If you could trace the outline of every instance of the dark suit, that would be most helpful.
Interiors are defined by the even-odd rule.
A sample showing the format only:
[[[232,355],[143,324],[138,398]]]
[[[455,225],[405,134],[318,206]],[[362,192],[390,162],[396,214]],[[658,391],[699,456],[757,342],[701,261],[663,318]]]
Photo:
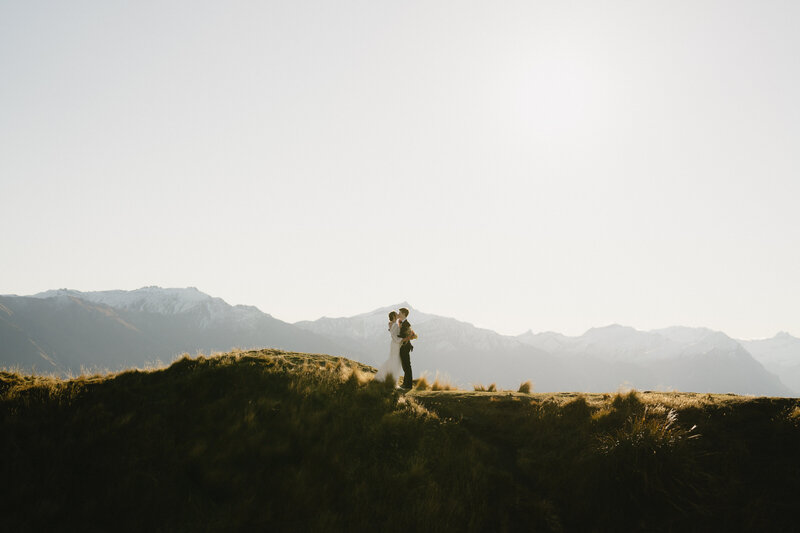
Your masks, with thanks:
[[[407,388],[412,388],[412,370],[410,360],[410,353],[413,349],[413,345],[409,341],[402,344],[400,348],[400,357],[402,366],[404,373],[404,377],[402,387]],[[404,338],[410,334],[411,326],[408,320],[404,320],[401,325],[399,337]]]

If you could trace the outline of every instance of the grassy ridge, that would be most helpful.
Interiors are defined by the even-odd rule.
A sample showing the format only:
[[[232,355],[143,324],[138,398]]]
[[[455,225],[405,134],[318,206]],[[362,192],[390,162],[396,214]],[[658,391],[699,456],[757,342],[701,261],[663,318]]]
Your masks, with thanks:
[[[544,394],[418,390],[402,396],[389,385],[371,381],[372,368],[341,358],[264,350],[178,360],[166,369],[62,380],[0,372],[0,450],[7,489],[0,523],[9,530],[166,531],[242,530],[473,531],[581,531],[792,530],[798,518],[792,511],[800,486],[800,408],[796,399],[657,393],[616,395]]]

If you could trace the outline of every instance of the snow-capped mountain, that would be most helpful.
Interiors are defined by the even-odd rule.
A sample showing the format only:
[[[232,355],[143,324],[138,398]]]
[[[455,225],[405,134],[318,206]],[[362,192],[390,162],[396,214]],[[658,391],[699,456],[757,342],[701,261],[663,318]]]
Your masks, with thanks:
[[[87,301],[104,304],[114,308],[164,314],[173,314],[188,311],[201,305],[213,302],[226,305],[222,299],[212,297],[200,291],[196,287],[180,288],[162,288],[155,286],[151,286],[129,291],[119,290],[84,292],[66,289],[51,290],[32,295],[37,298],[76,297]]]
[[[674,327],[650,331],[640,331],[630,327],[614,324],[609,326],[592,328],[579,337],[568,337],[560,334],[549,332],[536,335],[529,331],[517,337],[521,341],[549,352],[565,355],[587,355],[613,361],[624,361],[637,363],[705,353],[714,349],[734,351],[740,344],[723,333],[701,328]]]
[[[615,361],[641,362],[670,356],[675,347],[675,343],[669,339],[657,334],[635,330],[631,328],[615,324],[609,326],[589,329],[584,335],[577,337],[568,337],[563,335],[551,333],[545,333],[537,335],[525,334],[516,337],[521,341],[537,346],[546,351],[568,356],[589,355],[600,358]]]
[[[299,351],[344,355],[357,359],[361,354],[347,352],[335,342],[274,318],[252,306],[231,306],[219,298],[212,297],[194,288],[182,289],[164,289],[156,287],[147,287],[132,291],[83,292],[65,289],[41,293],[30,297],[0,295],[0,365],[18,367],[30,371],[79,373],[83,367],[96,367],[114,370],[133,366],[140,367],[156,360],[169,361],[181,353],[227,351],[234,347],[245,348],[272,347]]]
[[[695,328],[677,326],[656,330],[652,332],[671,340],[683,347],[685,353],[703,353],[714,349],[729,350],[736,350],[739,343],[722,332],[711,330],[707,328]]]
[[[591,369],[595,381],[600,380],[610,372],[615,377],[628,376],[628,383],[639,388],[672,389],[688,391],[731,392],[754,394],[795,395],[793,391],[761,365],[740,343],[721,332],[703,328],[673,327],[650,331],[642,331],[615,324],[589,330],[581,336],[570,337],[550,332],[536,335],[529,331],[517,337],[521,341],[574,363],[574,375],[580,375],[582,367]]]
[[[161,288],[154,285],[130,291],[118,290],[83,292],[66,289],[51,290],[33,295],[34,298],[53,299],[64,301],[72,297],[86,301],[104,305],[121,311],[146,313],[164,315],[175,315],[185,313],[193,313],[197,315],[198,324],[205,327],[215,323],[231,322],[252,325],[264,316],[272,317],[254,307],[241,305],[231,306],[220,298],[210,296],[194,287],[182,288]]]
[[[570,338],[560,333],[549,331],[534,334],[531,329],[517,337],[520,342],[536,347],[546,352],[552,353],[564,350],[570,342]]]

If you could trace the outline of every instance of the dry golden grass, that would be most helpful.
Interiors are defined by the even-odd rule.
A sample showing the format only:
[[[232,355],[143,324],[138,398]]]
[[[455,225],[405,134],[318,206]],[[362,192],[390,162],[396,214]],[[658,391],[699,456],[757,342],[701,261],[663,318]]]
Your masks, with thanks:
[[[423,376],[418,379],[414,385],[413,389],[417,391],[423,391],[428,390],[430,389],[430,385],[426,377],[424,376]]]
[[[792,465],[800,445],[800,400],[634,390],[613,393],[533,392],[529,381],[515,391],[474,384],[474,391],[457,390],[447,379],[421,377],[409,393],[398,393],[391,382],[374,382],[374,368],[339,357],[268,350],[236,350],[223,354],[181,356],[168,367],[82,375],[70,380],[0,371],[0,452],[15,490],[7,497],[3,524],[11,531],[69,529],[64,512],[98,530],[337,530],[385,532],[434,529],[444,531],[624,531],[628,530],[677,531],[734,530],[741,524],[759,524],[765,532],[791,530],[797,520],[792,508],[800,483]],[[62,491],[77,479],[90,479],[72,491]],[[771,496],[752,500],[755,493]]]
[[[437,373],[436,377],[430,387],[430,390],[435,391],[451,391],[460,390],[450,380],[442,376]]]

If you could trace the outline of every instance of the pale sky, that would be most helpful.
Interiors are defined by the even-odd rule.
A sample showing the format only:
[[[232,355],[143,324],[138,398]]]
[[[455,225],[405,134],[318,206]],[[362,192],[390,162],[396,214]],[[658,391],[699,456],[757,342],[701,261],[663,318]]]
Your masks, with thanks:
[[[234,304],[251,304],[285,321],[357,314],[405,300],[427,312],[450,316],[507,334],[553,330],[572,335],[615,322],[645,330],[676,325],[711,327],[740,338],[770,337],[782,329],[800,337],[800,2],[784,1],[412,1],[45,2],[0,0],[0,294],[30,294],[52,288],[94,290],[192,286]]]

